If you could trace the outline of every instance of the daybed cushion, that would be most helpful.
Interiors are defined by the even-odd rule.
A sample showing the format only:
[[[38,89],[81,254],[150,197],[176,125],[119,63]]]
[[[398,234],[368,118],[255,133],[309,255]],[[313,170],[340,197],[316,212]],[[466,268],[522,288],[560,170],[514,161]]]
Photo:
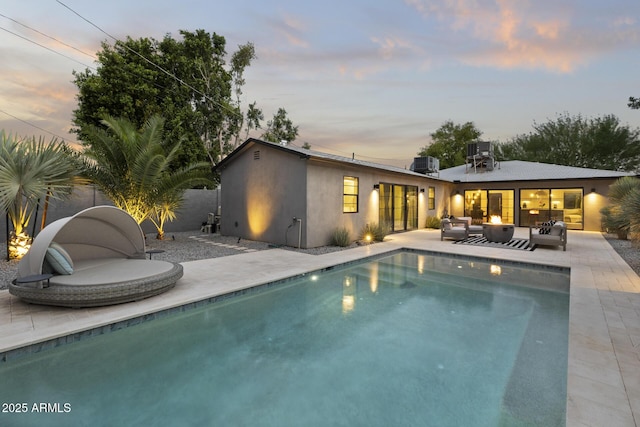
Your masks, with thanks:
[[[139,280],[151,276],[164,273],[172,269],[174,265],[169,262],[157,260],[137,259],[105,258],[107,259],[100,259],[77,261],[75,269],[75,273],[71,275],[59,276],[55,276],[50,279],[50,285],[84,286],[93,285],[101,285]]]
[[[52,241],[47,250],[45,256],[47,263],[55,272],[61,275],[71,275],[74,271],[74,267],[72,259],[62,246]]]

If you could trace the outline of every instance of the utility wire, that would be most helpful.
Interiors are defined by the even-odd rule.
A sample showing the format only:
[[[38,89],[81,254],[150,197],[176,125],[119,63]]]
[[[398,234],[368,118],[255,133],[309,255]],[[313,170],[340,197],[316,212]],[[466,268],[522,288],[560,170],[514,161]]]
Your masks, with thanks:
[[[148,59],[143,55],[128,46],[124,43],[121,44],[128,50],[138,56],[151,65],[157,68],[164,73],[204,98],[233,114],[238,116],[238,112],[220,103],[193,87],[159,65]],[[86,22],[101,32],[117,42],[120,40],[113,36],[91,21],[80,14],[60,0],[55,0],[61,5]]]
[[[0,113],[3,113],[13,118],[14,119],[33,127],[34,127],[40,130],[64,141],[65,141],[65,138],[58,135],[43,128],[19,118],[1,109],[0,108]],[[76,141],[70,141],[76,144],[81,145]]]
[[[25,37],[9,30],[1,26],[0,29],[9,33],[24,40],[34,44],[60,56],[80,64],[86,67],[95,69],[94,67],[90,66],[79,61],[69,56],[56,51],[50,48],[32,40]]]
[[[35,32],[56,42],[68,47],[72,49],[93,59],[96,59],[95,55],[87,53],[78,48],[75,47],[55,38],[27,25],[20,22],[1,13],[0,12],[0,17],[3,17],[23,27]]]

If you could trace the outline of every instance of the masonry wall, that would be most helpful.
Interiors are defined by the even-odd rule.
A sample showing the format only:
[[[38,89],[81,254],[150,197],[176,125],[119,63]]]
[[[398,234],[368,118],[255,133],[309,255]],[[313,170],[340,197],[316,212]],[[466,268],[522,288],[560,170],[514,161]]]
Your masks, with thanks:
[[[212,190],[186,190],[185,199],[182,209],[177,212],[177,220],[166,223],[164,228],[166,233],[185,231],[199,230],[203,221],[207,221],[208,212],[217,212],[219,201],[220,189]],[[70,200],[50,200],[47,212],[46,225],[58,219],[70,216],[92,206],[103,205],[114,205],[103,194],[92,186],[80,186],[75,188]],[[0,223],[0,242],[6,242],[7,228],[6,230],[6,219]],[[156,231],[152,223],[145,221],[141,226],[145,233],[152,233]],[[42,212],[40,208],[36,222],[36,233],[39,231],[42,219]],[[28,230],[29,234],[33,234],[33,228],[34,220]]]

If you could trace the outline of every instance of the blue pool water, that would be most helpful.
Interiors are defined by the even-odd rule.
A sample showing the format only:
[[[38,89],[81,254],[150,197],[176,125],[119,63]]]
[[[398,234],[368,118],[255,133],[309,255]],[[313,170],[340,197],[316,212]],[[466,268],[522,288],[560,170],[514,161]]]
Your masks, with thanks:
[[[509,264],[412,252],[403,252],[365,262],[314,273],[244,295],[0,364],[0,401],[3,405],[0,426],[113,425],[345,426],[552,426],[565,424],[569,283],[568,273],[559,269],[533,269],[513,263]],[[28,409],[16,414],[16,408]]]

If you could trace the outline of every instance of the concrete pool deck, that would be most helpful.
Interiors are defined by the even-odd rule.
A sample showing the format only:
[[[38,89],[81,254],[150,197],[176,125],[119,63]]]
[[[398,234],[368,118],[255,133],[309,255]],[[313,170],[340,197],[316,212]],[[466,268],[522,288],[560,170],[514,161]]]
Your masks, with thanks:
[[[175,288],[164,294],[137,302],[107,307],[87,309],[69,309],[25,304],[4,290],[0,291],[0,354],[40,342],[112,324],[159,311],[169,309],[252,286],[402,248],[407,248],[567,267],[571,268],[569,354],[568,374],[567,426],[636,426],[640,421],[640,278],[609,245],[600,233],[569,231],[567,252],[555,247],[540,247],[533,252],[462,245],[455,245],[450,241],[440,242],[440,230],[418,230],[387,236],[385,242],[322,255],[312,255],[281,249],[274,249],[183,263],[184,275]],[[515,237],[528,238],[528,228],[516,228]]]

